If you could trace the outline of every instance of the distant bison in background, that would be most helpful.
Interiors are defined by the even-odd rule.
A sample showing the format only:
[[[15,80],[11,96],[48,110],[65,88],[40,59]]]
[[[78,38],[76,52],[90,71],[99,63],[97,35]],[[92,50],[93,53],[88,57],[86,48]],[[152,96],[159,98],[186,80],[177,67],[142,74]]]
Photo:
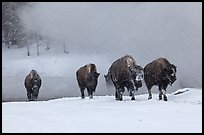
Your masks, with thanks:
[[[89,98],[93,98],[93,92],[95,92],[98,81],[98,76],[99,78],[100,73],[97,73],[97,70],[95,64],[91,64],[93,63],[89,64],[88,64],[78,69],[76,73],[76,77],[78,82],[79,88],[80,86],[81,96],[83,98],[85,98],[84,91],[86,87],[87,89]]]
[[[136,65],[136,63],[132,56],[128,55],[126,55],[121,58],[120,58],[113,62],[113,63],[109,69],[108,74],[104,76],[107,84],[111,84],[111,80],[115,88],[115,96],[116,100],[122,100],[122,95],[125,90],[125,86],[129,92],[129,95],[132,97],[131,100],[135,100],[134,93],[138,88],[142,87],[143,72],[143,68],[140,66]]]
[[[27,89],[27,97],[29,101],[33,101],[37,100],[39,92],[39,90],[41,86],[42,81],[40,77],[36,71],[34,70],[32,70],[25,78],[24,84],[26,89]]]
[[[148,99],[150,99],[152,98],[151,89],[153,85],[157,85],[159,88],[159,100],[161,100],[163,94],[164,101],[167,101],[166,90],[166,89],[169,83],[171,86],[176,80],[176,66],[170,63],[167,59],[163,58],[159,58],[155,60],[148,64],[144,67],[144,79],[146,86],[148,90],[149,95]]]

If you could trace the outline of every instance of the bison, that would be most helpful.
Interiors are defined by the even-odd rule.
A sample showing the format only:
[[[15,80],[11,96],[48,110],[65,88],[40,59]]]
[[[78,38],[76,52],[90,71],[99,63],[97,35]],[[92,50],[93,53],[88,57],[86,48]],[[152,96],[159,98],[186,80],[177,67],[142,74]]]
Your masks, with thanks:
[[[159,89],[159,100],[162,100],[162,94],[165,102],[166,100],[167,102],[166,89],[169,83],[171,85],[177,80],[176,75],[177,69],[176,71],[176,66],[172,64],[165,58],[159,58],[155,60],[154,60],[148,64],[144,67],[144,80],[149,94],[148,99],[151,99],[152,97],[151,90],[152,86],[157,85]]]
[[[93,98],[93,92],[95,92],[98,81],[98,76],[99,78],[100,73],[97,73],[96,65],[91,63],[79,68],[76,73],[76,76],[79,87],[80,87],[81,95],[82,98],[85,98],[84,92],[85,88],[87,88],[88,94],[88,95],[90,99]]]
[[[110,69],[109,67],[108,74],[106,75],[104,75],[105,80],[106,84],[106,86],[109,90],[113,85],[110,74]]]
[[[133,97],[130,99],[135,101],[134,92],[139,89],[138,88],[142,87],[143,72],[143,68],[141,66],[137,65],[136,64],[136,63],[132,56],[128,55],[126,55],[122,57],[113,62],[110,68],[109,69],[108,74],[104,76],[107,84],[111,84],[111,81],[115,87],[115,99],[120,101],[123,100],[122,95],[125,90],[125,86],[129,92],[129,96]]]
[[[35,70],[31,70],[31,71],[25,78],[24,84],[27,91],[27,97],[29,101],[36,101],[38,97],[40,87],[41,87],[42,80],[41,79],[37,72]]]

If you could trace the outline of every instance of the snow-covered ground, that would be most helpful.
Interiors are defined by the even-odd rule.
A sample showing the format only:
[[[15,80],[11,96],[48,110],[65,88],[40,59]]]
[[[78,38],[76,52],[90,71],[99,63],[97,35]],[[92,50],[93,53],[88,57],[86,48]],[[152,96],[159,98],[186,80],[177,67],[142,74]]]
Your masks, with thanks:
[[[61,132],[106,132],[123,132],[160,133],[165,132],[169,133],[182,132],[188,133],[197,132],[202,133],[202,89],[188,88],[184,89],[180,89],[168,95],[168,101],[158,101],[158,94],[153,94],[153,99],[147,101],[147,94],[136,95],[136,101],[131,101],[129,96],[124,96],[124,101],[116,101],[113,96],[96,96],[92,99],[87,98],[83,99],[79,97],[71,97],[55,99],[55,100],[31,102],[2,102],[2,133],[15,132],[39,132],[37,133],[48,132],[52,133]]]

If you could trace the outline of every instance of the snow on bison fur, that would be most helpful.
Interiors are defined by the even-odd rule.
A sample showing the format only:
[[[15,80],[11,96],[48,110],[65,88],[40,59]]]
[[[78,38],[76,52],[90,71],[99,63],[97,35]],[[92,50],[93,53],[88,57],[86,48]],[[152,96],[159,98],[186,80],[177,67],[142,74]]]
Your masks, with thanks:
[[[111,84],[110,81],[112,82],[115,87],[115,96],[116,100],[123,100],[122,95],[125,90],[125,86],[129,92],[129,96],[133,97],[131,99],[131,100],[135,100],[134,94],[137,89],[138,91],[138,88],[142,87],[143,72],[143,68],[141,66],[137,65],[136,64],[136,63],[132,56],[128,55],[126,55],[122,57],[113,62],[111,66],[108,71],[108,74],[104,76],[106,81],[106,83]]]
[[[159,58],[155,60],[154,60],[148,64],[144,67],[144,80],[149,94],[148,99],[151,99],[152,97],[151,90],[152,86],[157,85],[159,88],[159,100],[162,100],[162,94],[165,102],[166,101],[167,101],[166,91],[168,84],[172,85],[176,80],[176,66],[170,63],[167,59],[163,58]]]

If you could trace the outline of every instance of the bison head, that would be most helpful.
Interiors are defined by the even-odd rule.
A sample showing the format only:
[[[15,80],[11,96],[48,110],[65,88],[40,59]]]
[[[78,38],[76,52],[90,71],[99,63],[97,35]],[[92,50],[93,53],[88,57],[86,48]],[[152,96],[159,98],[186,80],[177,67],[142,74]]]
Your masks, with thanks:
[[[97,80],[100,74],[101,73],[93,72],[89,75],[90,77],[90,78],[94,79],[92,80]]]
[[[134,69],[132,69],[134,68],[130,69],[132,77],[134,80],[134,81],[136,88],[138,88],[142,87],[142,81],[144,77],[144,75],[143,68],[140,66],[136,65]]]
[[[95,78],[98,78],[100,74],[101,73],[94,72],[93,75]]]
[[[177,72],[176,67],[176,66],[172,64],[167,68],[166,67],[164,73],[165,71],[165,76],[168,80],[170,85],[171,85],[177,80],[176,73]]]
[[[144,76],[143,69],[141,66],[136,65],[134,69],[133,68],[131,69],[130,70],[133,78],[137,81],[142,81]]]

